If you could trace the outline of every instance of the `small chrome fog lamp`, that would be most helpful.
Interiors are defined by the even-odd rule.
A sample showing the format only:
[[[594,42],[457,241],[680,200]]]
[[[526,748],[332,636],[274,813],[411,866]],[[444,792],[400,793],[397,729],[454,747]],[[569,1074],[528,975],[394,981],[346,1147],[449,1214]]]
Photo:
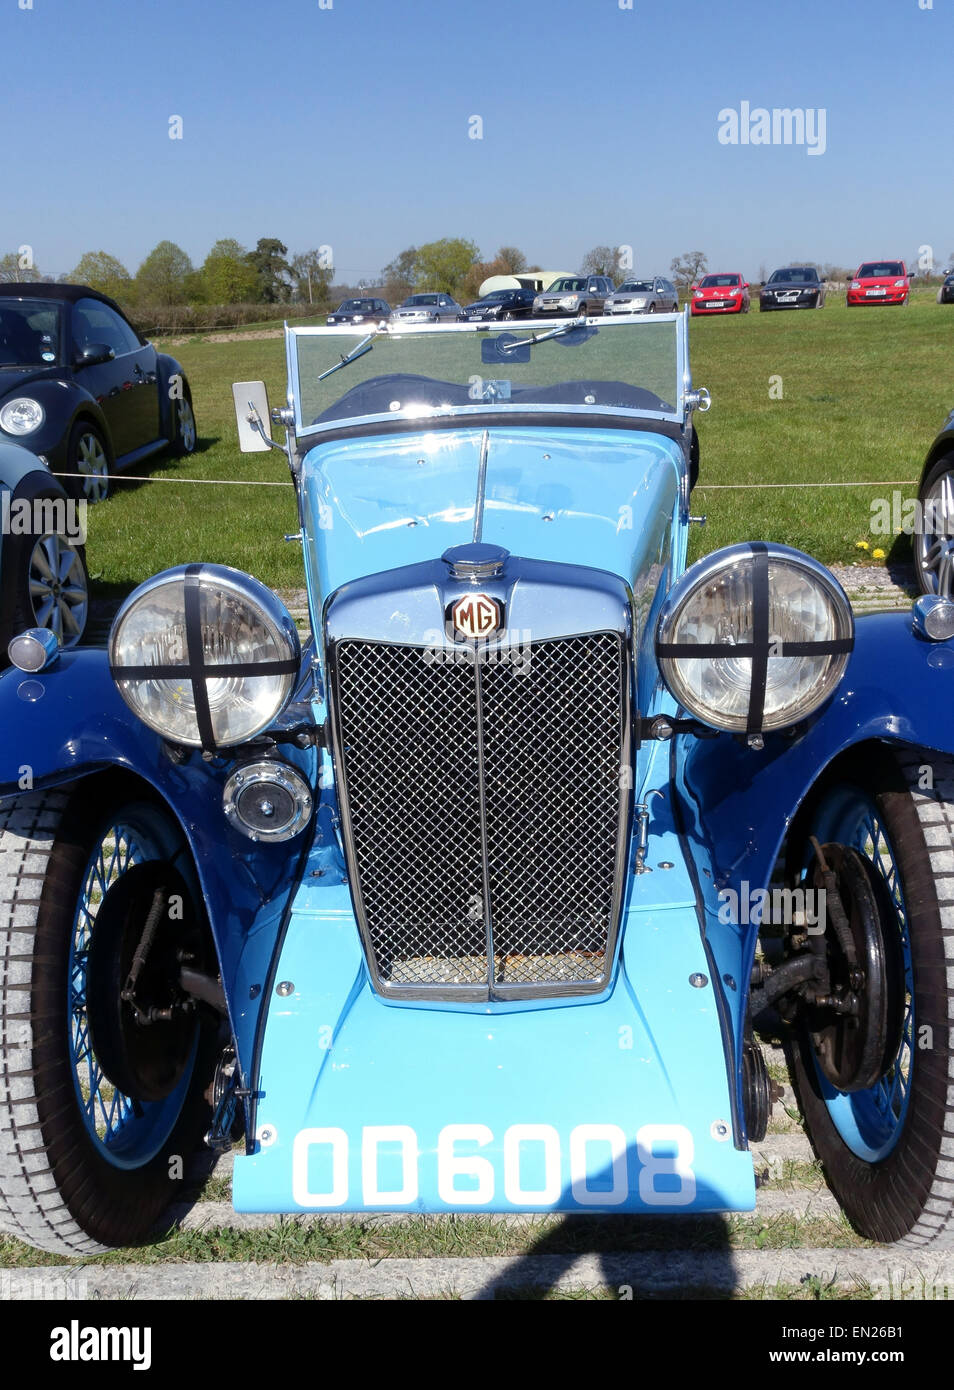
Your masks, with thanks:
[[[936,595],[923,595],[914,603],[912,617],[914,631],[919,635],[933,641],[944,641],[954,637],[954,599]]]
[[[265,760],[244,764],[236,769],[228,779],[223,790],[223,807],[226,815],[235,828],[254,841],[282,841],[294,837],[305,827],[311,816],[313,800],[310,786],[297,769],[283,762]]]
[[[41,628],[32,628],[19,633],[10,640],[7,649],[8,656],[12,664],[22,671],[34,674],[46,669],[56,660],[59,650],[58,640],[53,630]]]

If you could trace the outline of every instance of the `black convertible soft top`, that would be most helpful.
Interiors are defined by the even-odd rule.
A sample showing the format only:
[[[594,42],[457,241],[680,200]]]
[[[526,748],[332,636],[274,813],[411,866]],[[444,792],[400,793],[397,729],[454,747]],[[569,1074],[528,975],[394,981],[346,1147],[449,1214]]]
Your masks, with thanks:
[[[123,318],[127,317],[119,305],[108,296],[87,286],[46,282],[10,282],[0,285],[0,297],[9,298],[38,298],[74,302],[82,298],[91,298],[101,301],[119,313]]]

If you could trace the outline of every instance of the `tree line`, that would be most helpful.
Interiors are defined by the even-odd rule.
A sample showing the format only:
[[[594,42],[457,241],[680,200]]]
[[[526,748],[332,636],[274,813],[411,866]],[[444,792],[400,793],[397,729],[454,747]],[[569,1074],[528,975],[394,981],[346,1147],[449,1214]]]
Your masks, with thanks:
[[[347,295],[374,290],[395,305],[415,291],[442,291],[464,302],[478,297],[480,284],[491,276],[540,271],[517,246],[503,244],[491,258],[483,260],[479,247],[469,239],[448,237],[403,249],[382,270],[378,279],[335,285],[332,247],[323,245],[290,255],[287,245],[277,237],[265,237],[250,251],[232,238],[217,240],[200,266],[195,266],[184,248],[166,239],[152,249],[133,274],[117,257],[104,250],[86,252],[66,275],[50,276],[22,250],[0,256],[0,283],[46,280],[85,284],[112,297],[137,316],[178,306],[269,305],[298,304],[324,309]],[[621,249],[602,244],[587,251],[576,273],[619,274]]]
[[[344,297],[374,290],[394,306],[416,291],[443,291],[464,302],[478,298],[480,284],[490,276],[529,273],[540,270],[517,246],[503,245],[487,261],[471,239],[447,237],[403,249],[382,270],[377,281],[363,280],[354,285],[333,283],[334,266],[331,246],[319,246],[292,254],[278,237],[263,237],[251,251],[230,237],[217,241],[197,268],[182,247],[169,240],[159,241],[132,274],[118,258],[103,250],[85,252],[69,274],[57,277],[46,275],[22,249],[0,257],[0,283],[58,279],[87,285],[114,298],[139,321],[173,321],[173,310],[187,311],[197,323],[205,306],[277,306],[295,304],[321,314]],[[610,275],[618,282],[638,274],[653,274],[659,267],[634,268],[632,248],[602,244],[588,250],[573,273]],[[708,270],[707,256],[699,250],[674,256],[669,273],[683,292]],[[831,280],[849,279],[854,269],[804,260]],[[758,282],[764,282],[768,268],[760,265]]]

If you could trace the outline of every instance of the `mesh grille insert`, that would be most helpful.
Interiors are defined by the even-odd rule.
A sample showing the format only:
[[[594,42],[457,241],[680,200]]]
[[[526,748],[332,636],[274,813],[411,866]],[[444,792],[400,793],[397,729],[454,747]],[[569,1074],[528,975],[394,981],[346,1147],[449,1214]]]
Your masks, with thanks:
[[[378,981],[387,987],[504,989],[508,986],[597,986],[606,974],[616,898],[620,826],[624,656],[620,635],[600,632],[537,643],[521,649],[521,660],[479,664],[434,661],[422,648],[348,640],[336,643],[334,661],[336,729],[345,786],[352,876],[360,895],[366,936]],[[494,960],[487,959],[491,927]]]

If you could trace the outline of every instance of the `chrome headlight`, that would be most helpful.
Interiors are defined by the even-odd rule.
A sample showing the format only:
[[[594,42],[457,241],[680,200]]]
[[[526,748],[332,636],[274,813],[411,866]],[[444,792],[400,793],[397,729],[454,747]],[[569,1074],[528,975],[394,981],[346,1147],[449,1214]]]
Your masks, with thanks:
[[[32,433],[41,427],[45,419],[45,411],[37,400],[27,397],[18,397],[4,404],[0,410],[0,428],[11,435],[22,436]]]
[[[677,701],[702,722],[722,730],[755,733],[788,727],[809,715],[827,699],[842,677],[855,637],[850,603],[834,576],[811,557],[781,544],[745,543],[716,552],[695,564],[673,587],[661,609],[656,629],[656,652],[662,678]]]
[[[122,697],[133,712],[160,735],[181,744],[209,749],[244,743],[266,728],[283,709],[294,689],[300,665],[300,643],[294,623],[281,601],[259,581],[233,568],[212,564],[182,566],[163,572],[143,584],[128,597],[115,618],[109,637],[110,669]]]

